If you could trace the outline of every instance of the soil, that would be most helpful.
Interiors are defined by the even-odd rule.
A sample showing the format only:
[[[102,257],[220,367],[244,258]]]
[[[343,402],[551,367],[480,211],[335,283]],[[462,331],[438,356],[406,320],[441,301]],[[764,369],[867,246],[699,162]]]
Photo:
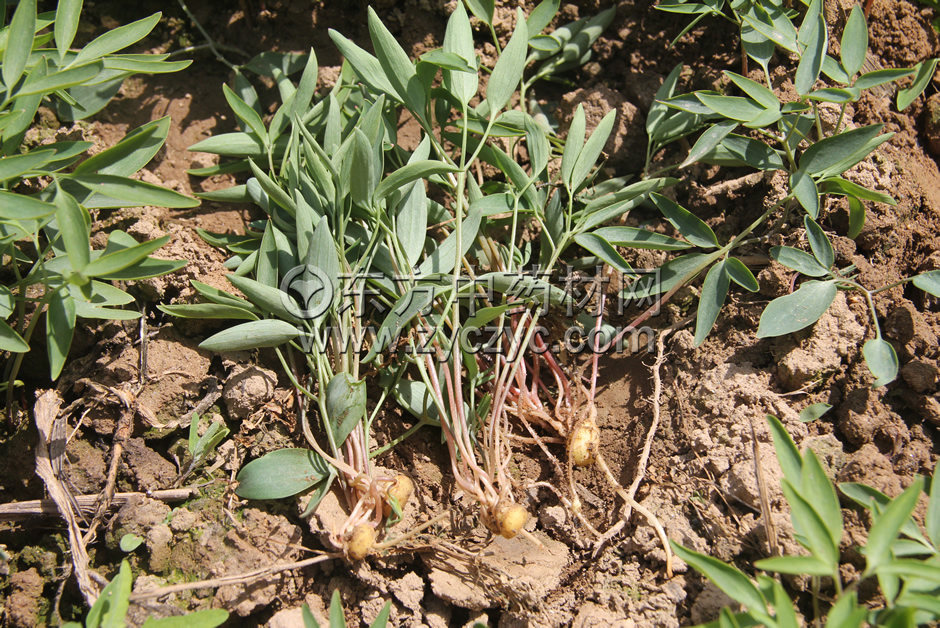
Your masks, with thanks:
[[[89,547],[92,569],[110,579],[123,558],[131,561],[137,590],[240,573],[309,556],[309,550],[330,549],[324,531],[343,512],[333,495],[312,519],[302,519],[302,500],[241,503],[226,485],[245,461],[284,446],[302,446],[288,379],[271,353],[217,356],[197,346],[224,323],[166,318],[156,304],[193,302],[192,279],[225,289],[224,254],[201,240],[194,229],[241,234],[257,208],[205,202],[193,210],[137,209],[99,216],[94,230],[121,227],[140,239],[169,234],[172,241],[157,255],[190,262],[181,272],[131,286],[148,322],[146,373],[141,373],[140,331],[135,322],[81,327],[58,388],[66,402],[85,400],[69,414],[68,479],[74,494],[96,495],[104,485],[121,408],[109,390],[133,390],[135,419],[117,478],[119,491],[144,493],[115,510]],[[756,340],[757,321],[767,302],[790,291],[792,276],[774,261],[759,259],[759,294],[733,290],[714,331],[698,349],[687,327],[667,339],[668,359],[662,367],[662,417],[637,500],[661,520],[670,539],[753,572],[753,561],[769,555],[755,465],[760,465],[770,496],[771,516],[782,551],[798,553],[764,415],[778,416],[801,448],[812,447],[835,481],[865,482],[894,497],[920,475],[932,475],[940,451],[938,383],[940,303],[909,285],[881,292],[875,303],[884,334],[899,354],[902,375],[890,386],[874,390],[858,347],[874,334],[863,298],[843,293],[815,326],[786,338]],[[352,564],[339,558],[242,585],[188,591],[132,606],[129,622],[216,606],[230,611],[229,625],[301,626],[300,605],[306,602],[324,626],[331,593],[340,590],[350,625],[366,625],[391,601],[390,626],[462,626],[478,620],[493,626],[677,626],[713,620],[729,599],[679,560],[668,578],[663,548],[651,524],[635,513],[622,532],[596,551],[592,539],[549,489],[525,490],[533,541],[521,537],[484,544],[472,510],[456,494],[439,432],[424,428],[375,462],[413,477],[417,489],[403,528],[450,508],[453,527],[441,541]],[[567,84],[544,84],[535,91],[544,108],[555,111],[563,132],[576,105],[584,103],[590,128],[610,109],[619,111],[618,129],[606,148],[609,175],[639,174],[645,149],[644,118],[664,77],[681,62],[683,91],[723,85],[722,70],[742,71],[737,37],[727,24],[706,20],[670,47],[685,22],[637,0],[618,2],[615,20],[599,39],[592,62],[566,75]],[[869,204],[866,226],[857,240],[847,240],[848,206],[833,200],[820,221],[833,236],[840,268],[855,264],[860,282],[874,288],[940,266],[940,94],[935,81],[907,111],[898,113],[889,92],[867,95],[846,114],[850,125],[884,124],[894,137],[846,177],[897,198],[897,207]],[[192,52],[193,66],[178,74],[132,78],[106,110],[86,123],[59,129],[110,146],[131,129],[167,114],[173,119],[169,139],[142,177],[187,194],[232,186],[233,176],[190,177],[185,170],[214,164],[214,157],[186,150],[199,140],[236,129],[220,85],[233,79],[227,67],[203,50]],[[317,51],[322,85],[334,80],[341,60],[326,32],[331,26],[368,48],[365,1],[309,3],[293,0],[192,1],[189,6],[216,42],[256,53]],[[82,615],[82,599],[65,566],[71,564],[66,526],[54,516],[0,523],[0,543],[11,557],[0,565],[0,605],[4,626],[36,626]],[[602,453],[624,487],[634,480],[651,420],[653,355],[643,351],[602,358],[597,401]],[[720,238],[736,232],[782,195],[781,176],[751,176],[734,169],[694,166],[669,194],[710,224]],[[875,0],[871,11],[871,63],[875,67],[909,66],[940,53],[931,10],[906,0]],[[139,51],[167,52],[204,41],[175,3],[86,1],[81,39],[164,9],[163,21]],[[377,0],[376,9],[406,50],[414,56],[440,44],[453,0]],[[204,399],[203,415],[226,424],[233,434],[189,482],[202,489],[182,502],[165,502],[146,495],[175,486],[193,409]],[[33,469],[37,431],[28,421],[0,438],[0,503],[45,498]],[[623,506],[599,470],[576,470],[586,519],[603,531],[617,523]],[[518,448],[512,470],[521,483],[561,481],[539,448]],[[850,571],[865,562],[854,549],[865,537],[867,518],[843,504],[847,524],[842,549]],[[28,383],[19,401],[24,410],[32,406],[34,390],[48,387],[42,347],[33,351],[21,376]],[[663,328],[689,314],[695,287],[681,291],[650,325]],[[390,408],[374,425],[378,442],[398,436],[410,421]],[[582,0],[564,4],[557,24],[596,14],[610,3]],[[774,87],[791,91],[792,60],[777,52]],[[800,410],[821,401],[833,408],[817,422],[801,423]],[[496,31],[505,41],[512,29],[513,7],[499,6]],[[684,149],[677,145],[656,156],[654,167],[681,161]],[[844,20],[849,0],[827,3],[830,25]],[[664,257],[640,250],[627,261],[652,268]],[[133,552],[118,547],[127,533],[144,540]],[[800,231],[796,222],[776,243],[795,244]],[[787,586],[806,603],[805,584],[793,579]],[[268,85],[261,102],[275,102]]]

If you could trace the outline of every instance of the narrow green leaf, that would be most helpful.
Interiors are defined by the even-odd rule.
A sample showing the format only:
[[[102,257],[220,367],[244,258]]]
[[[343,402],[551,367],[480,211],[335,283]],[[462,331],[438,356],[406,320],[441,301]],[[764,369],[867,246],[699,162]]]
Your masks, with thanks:
[[[528,34],[525,19],[521,9],[517,9],[515,28],[509,42],[500,54],[487,85],[487,95],[486,100],[492,113],[502,110],[509,102],[511,97],[519,87],[524,71],[528,45]]]
[[[81,9],[84,0],[60,0],[57,4],[54,29],[54,37],[61,64],[73,41],[78,28]]]
[[[396,230],[400,244],[407,258],[409,266],[414,267],[420,259],[423,252],[427,235],[427,216],[428,212],[427,195],[423,181],[416,181],[410,185],[399,206],[399,210],[396,220]]]
[[[854,240],[863,230],[865,223],[866,213],[864,204],[856,198],[848,196],[849,206],[849,229],[847,235],[849,238]]]
[[[649,196],[653,202],[676,229],[690,242],[702,248],[716,248],[719,244],[717,238],[712,230],[708,225],[673,201],[657,193],[653,193]]]
[[[145,166],[163,146],[169,132],[171,121],[170,116],[166,116],[141,126],[129,133],[115,145],[85,160],[74,169],[74,174],[105,174],[123,176],[131,176]]]
[[[808,12],[800,28],[799,39],[805,46],[802,52],[794,80],[794,86],[800,95],[804,95],[812,91],[820,73],[827,50],[828,44],[828,34],[825,19],[821,11],[814,16],[812,7]],[[813,5],[821,5],[821,0],[814,0]]]
[[[457,234],[454,230],[445,239],[421,264],[416,274],[420,275],[440,273],[450,273],[456,263],[457,245]],[[466,216],[463,220],[460,247],[461,254],[465,254],[476,240],[476,236],[482,222],[482,212],[477,208],[471,207]]]
[[[584,144],[586,123],[583,105],[579,104],[575,111],[566,137],[564,149],[562,154],[561,173],[563,183],[570,189],[572,189],[573,172],[579,156]]]
[[[773,621],[766,613],[766,602],[759,590],[747,576],[734,567],[715,558],[689,550],[674,542],[670,541],[673,550],[680,558],[703,574],[725,593],[733,599],[744,605],[755,618],[769,625],[773,625]]]
[[[148,17],[114,29],[108,30],[81,49],[74,59],[70,62],[68,67],[76,67],[127,47],[137,42],[151,32],[161,18],[162,13],[156,13]]]
[[[804,216],[804,224],[808,240],[814,256],[821,266],[829,270],[834,263],[834,251],[830,241],[820,226],[810,216]]]
[[[495,4],[494,0],[465,0],[467,6],[476,17],[488,25],[492,25],[495,12]]]
[[[376,617],[370,625],[370,628],[386,628],[390,614],[392,601],[388,601],[379,612]]]
[[[386,77],[381,65],[378,60],[341,34],[329,28],[329,34],[334,43],[355,71],[356,75],[376,93],[385,94],[399,102],[404,102],[403,96],[399,94]]]
[[[130,246],[120,248],[112,246],[105,249],[105,253],[88,263],[82,272],[88,277],[109,276],[133,266],[145,258],[152,252],[169,242],[170,236],[163,236],[159,238]]]
[[[345,615],[343,610],[341,597],[338,588],[333,593],[330,608],[330,628],[346,628]],[[478,2],[481,0],[466,0],[469,2]]]
[[[631,227],[612,226],[596,229],[593,233],[614,245],[640,249],[650,249],[671,251],[676,250],[683,250],[693,247],[689,243],[678,240],[649,230]]]
[[[940,297],[940,269],[919,274],[913,278],[913,284],[917,287],[934,296]]]
[[[133,581],[133,575],[128,561],[122,560],[117,576],[104,588],[95,603],[89,611],[85,624],[89,628],[93,626],[100,628],[123,628],[126,624],[126,615],[130,604],[129,599]]]
[[[164,305],[158,303],[157,308],[170,315],[182,318],[195,319],[247,320],[258,320],[257,315],[248,310],[238,307],[213,303],[200,303],[196,304]]]
[[[831,177],[819,181],[821,193],[830,194],[840,194],[857,199],[889,204],[893,206],[897,206],[897,201],[890,196],[886,194],[874,191],[840,177]]]
[[[218,333],[203,341],[199,347],[210,351],[221,352],[248,350],[266,347],[275,347],[284,344],[297,337],[301,332],[294,326],[282,320],[268,319],[257,321],[253,321],[240,324]]]
[[[404,99],[404,103],[413,114],[420,119],[424,118],[427,101],[427,95],[423,85],[417,76],[415,68],[405,51],[384,25],[373,9],[369,6],[368,15],[368,25],[371,38],[378,61],[386,77],[392,84],[400,96]]]
[[[799,170],[790,175],[790,187],[798,201],[813,219],[817,218],[819,211],[819,193],[815,182],[809,174],[802,170]]]
[[[735,120],[723,120],[713,125],[700,136],[690,151],[689,154],[679,167],[686,167],[699,160],[722,142],[740,123]]]
[[[46,217],[56,212],[56,205],[42,201],[35,197],[0,190],[0,219],[15,221],[36,220]]]
[[[572,171],[570,188],[574,190],[580,188],[598,159],[612,131],[618,110],[614,109],[607,113],[594,130],[583,146],[578,156]]]
[[[832,575],[832,568],[821,560],[813,556],[783,556],[769,558],[755,561],[754,566],[762,570],[777,573],[818,576],[823,577]]]
[[[312,47],[309,52],[303,73],[291,106],[291,118],[299,118],[306,114],[310,107],[311,102],[315,93],[318,79],[318,62],[315,52]]]
[[[915,73],[914,69],[885,69],[881,70],[877,70],[864,74],[857,79],[853,87],[860,89],[867,89],[902,79]]]
[[[376,339],[362,363],[369,363],[380,353],[396,343],[402,332],[419,313],[426,310],[432,304],[435,294],[435,286],[423,285],[416,285],[410,289],[396,301],[391,310],[382,323],[376,335]]]
[[[807,448],[803,456],[802,477],[799,489],[800,494],[816,512],[828,530],[833,546],[838,548],[842,538],[843,526],[841,509],[836,491],[812,448]]]
[[[729,257],[725,262],[725,271],[730,279],[743,288],[751,292],[757,292],[759,289],[759,283],[752,273],[742,261],[737,258]]]
[[[869,40],[867,25],[864,12],[861,5],[855,5],[852,10],[846,23],[841,40],[841,60],[843,68],[851,76],[855,76],[861,69],[864,64],[868,49]]]
[[[293,323],[299,323],[303,313],[289,294],[273,286],[267,285],[247,277],[235,275],[227,275],[226,277],[230,282],[250,299],[252,303],[258,307],[265,313],[270,313],[285,321]]]
[[[58,378],[65,364],[74,333],[76,317],[75,303],[68,291],[60,290],[54,294],[48,306],[46,323],[47,331],[47,350],[50,366],[50,377],[54,380]]]
[[[191,280],[190,283],[200,295],[214,303],[225,305],[250,311],[257,314],[258,310],[248,301],[232,294],[196,280]]]
[[[251,157],[256,158],[264,157],[266,153],[262,138],[248,133],[235,132],[214,135],[191,146],[187,150],[194,152],[203,152],[239,158]]]
[[[868,542],[866,548],[866,568],[862,577],[870,575],[878,571],[879,567],[890,560],[890,550],[901,529],[912,513],[919,499],[923,484],[923,478],[917,477],[911,485],[900,495],[889,503],[880,516],[876,518],[869,531]]]
[[[527,29],[530,39],[539,34],[546,28],[557,13],[560,7],[560,0],[543,0],[531,12],[526,21]]]
[[[29,346],[17,332],[4,320],[0,320],[0,351],[8,351],[12,353],[25,353],[29,351]]]
[[[15,97],[21,98],[33,95],[41,95],[45,96],[56,91],[87,83],[100,74],[103,65],[99,62],[94,62],[80,67],[68,69],[50,74],[38,79],[25,82],[20,89],[16,90]]]
[[[364,380],[356,381],[349,373],[341,372],[332,377],[326,387],[325,394],[325,402],[335,445],[339,447],[344,443],[357,424],[365,418],[367,401],[366,390],[366,384]]]
[[[723,73],[749,97],[767,109],[780,108],[780,102],[774,92],[766,87],[754,81],[736,73],[727,70]]]
[[[23,74],[33,47],[36,19],[36,0],[20,0],[9,26],[6,47],[3,54],[3,62],[0,71],[4,83],[7,87],[7,95],[9,95]]]
[[[24,174],[34,170],[48,163],[56,158],[56,150],[34,150],[28,153],[18,155],[6,156],[0,158],[0,181],[6,181],[14,179]]]
[[[426,160],[407,164],[386,177],[375,189],[373,202],[378,202],[397,190],[412,182],[422,179],[426,179],[434,175],[438,175],[459,172],[461,168],[434,160]]]
[[[126,207],[137,206],[155,206],[173,208],[189,208],[199,206],[199,201],[159,186],[119,176],[98,174],[100,175],[70,175],[67,180],[73,181],[94,192],[124,202]]]
[[[861,96],[861,89],[856,87],[850,87],[846,88],[824,88],[812,91],[805,95],[806,100],[824,102],[839,104],[858,101]]]
[[[276,450],[250,462],[241,468],[236,478],[238,485],[235,492],[240,498],[257,500],[280,499],[298,494],[330,476],[331,469],[327,462],[314,451],[303,449],[288,449]]]
[[[769,304],[762,314],[757,334],[758,338],[776,337],[800,330],[813,324],[824,314],[835,298],[837,291],[837,282],[832,280],[823,282],[808,281],[802,284],[798,290],[793,293],[776,299]]]
[[[785,590],[780,582],[774,580],[773,584],[775,617],[778,628],[800,628],[801,624],[794,609],[794,604],[789,595]]]
[[[375,176],[372,147],[365,134],[358,127],[353,130],[351,149],[345,158],[350,165],[350,172],[355,173],[350,184],[350,191],[354,202],[363,207],[370,207],[373,195],[377,188],[378,182]]]
[[[860,628],[867,615],[867,609],[863,607],[858,607],[857,593],[854,591],[849,591],[840,596],[836,603],[833,605],[828,614],[826,625],[833,628],[837,627],[842,628]]]
[[[832,405],[825,403],[816,403],[806,407],[800,412],[799,417],[800,421],[806,423],[814,421],[818,419],[831,409]]]
[[[606,240],[595,233],[579,233],[574,238],[576,243],[620,272],[628,272],[632,269],[616,249]]]
[[[701,103],[716,113],[724,117],[741,122],[749,122],[768,110],[752,99],[743,97],[713,95],[701,92],[695,92],[695,95]]]
[[[925,527],[928,537],[935,548],[940,548],[940,477],[938,477],[937,471],[940,464],[935,464],[933,475],[931,482],[929,500],[924,520]]]
[[[802,535],[800,542],[808,548],[813,556],[828,566],[830,575],[838,569],[839,559],[838,545],[833,542],[827,526],[813,506],[794,488],[788,480],[784,479],[781,483],[781,487],[791,510],[791,518],[795,527]],[[803,470],[806,474],[805,459]]]
[[[81,273],[89,264],[90,256],[90,229],[91,219],[86,210],[78,204],[75,198],[63,190],[61,186],[57,186],[55,195],[56,217],[63,246],[67,253],[72,270],[77,273]]]
[[[899,363],[895,350],[891,344],[879,337],[867,341],[863,347],[863,355],[867,366],[876,379],[871,387],[878,388],[896,380],[899,368]]]
[[[725,137],[718,146],[702,156],[700,160],[705,163],[734,166],[741,165],[747,165],[762,170],[771,170],[786,169],[781,154],[766,144],[757,140],[732,133]]]
[[[223,84],[223,93],[227,102],[235,115],[263,144],[267,144],[268,136],[267,130],[259,113],[244,101],[227,85]]]
[[[215,628],[225,623],[229,617],[228,611],[221,609],[205,609],[199,611],[193,612],[180,616],[170,616],[158,618],[148,617],[143,624],[143,628]]]
[[[696,328],[694,342],[694,346],[698,347],[702,344],[713,327],[721,308],[725,301],[730,284],[730,280],[725,270],[725,262],[723,261],[712,266],[706,275],[702,288],[696,319]]]
[[[476,64],[472,30],[469,18],[462,2],[458,2],[448,21],[443,44],[443,51],[459,56],[468,64]],[[465,106],[477,94],[479,79],[477,73],[470,74],[465,72],[460,72],[445,70],[443,74],[443,82],[445,89],[455,96]]]
[[[936,71],[939,59],[935,58],[921,62],[914,67],[917,73],[910,87],[899,91],[897,97],[897,107],[899,111],[903,111],[919,97],[927,87]]]
[[[815,176],[832,171],[836,174],[840,174],[866,157],[869,152],[868,145],[880,135],[884,125],[876,124],[844,132],[837,135],[822,139],[806,149],[799,161],[799,169]],[[883,141],[891,138],[886,137]]]

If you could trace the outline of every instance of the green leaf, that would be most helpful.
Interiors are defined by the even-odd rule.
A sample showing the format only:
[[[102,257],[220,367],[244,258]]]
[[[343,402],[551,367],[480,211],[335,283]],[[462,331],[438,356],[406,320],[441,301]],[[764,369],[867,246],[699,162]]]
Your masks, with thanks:
[[[325,402],[335,445],[339,448],[358,423],[365,418],[367,399],[366,383],[364,380],[356,381],[349,373],[341,372],[332,377],[326,387],[325,394]]]
[[[891,134],[885,134],[879,137],[884,125],[878,124],[851,130],[821,140],[811,146],[804,152],[799,161],[800,169],[814,176],[820,175],[826,177],[836,174],[840,174],[865,158],[874,147],[870,146],[873,141],[880,140],[878,144],[889,139]]]
[[[351,172],[356,173],[350,184],[350,191],[354,202],[363,207],[369,207],[378,184],[375,175],[372,146],[364,133],[358,127],[353,130],[351,149],[346,158],[351,165]]]
[[[457,245],[457,231],[452,231],[445,239],[421,264],[418,269],[417,275],[441,273],[450,273],[456,263]],[[460,249],[461,255],[465,254],[476,240],[476,236],[482,222],[482,213],[478,207],[471,207],[462,223]]]
[[[529,154],[532,171],[532,176],[538,177],[544,172],[551,157],[551,147],[546,133],[530,115],[526,115],[524,122],[526,133],[526,144]],[[542,0],[546,2],[550,0]]]
[[[472,30],[469,18],[462,2],[458,2],[448,21],[444,38],[443,47],[444,51],[458,56],[468,64],[476,64]],[[472,74],[449,70],[445,70],[443,74],[443,82],[445,89],[456,97],[460,103],[466,105],[477,94],[479,78],[476,72]]]
[[[259,307],[266,313],[271,313],[283,320],[298,324],[303,314],[291,296],[277,287],[265,284],[247,277],[235,275],[227,275],[226,277],[230,282],[250,299],[252,303]]]
[[[614,109],[607,113],[584,144],[578,156],[572,171],[570,189],[574,190],[580,188],[598,159],[612,131],[618,110]]]
[[[737,120],[723,120],[713,125],[700,136],[686,158],[678,167],[685,167],[699,160],[719,145],[739,124]]]
[[[7,181],[18,177],[23,174],[35,170],[56,158],[56,150],[34,150],[29,153],[4,157],[0,158],[0,181]]]
[[[725,260],[725,272],[731,280],[750,292],[757,292],[759,289],[759,283],[747,266],[737,258],[730,257]]]
[[[897,107],[899,111],[902,111],[912,104],[923,92],[933,77],[940,59],[935,58],[921,62],[914,67],[917,73],[910,87],[899,91],[897,97]]]
[[[399,102],[404,102],[403,98],[392,85],[386,77],[383,69],[378,60],[341,34],[329,28],[329,34],[334,43],[355,71],[356,75],[376,93],[385,94]]]
[[[8,351],[12,353],[25,353],[29,351],[29,346],[17,332],[4,320],[0,320],[0,351]]]
[[[343,610],[341,597],[338,589],[335,589],[332,596],[330,607],[330,628],[346,628],[345,616]],[[472,2],[472,0],[467,0],[468,2]]]
[[[238,132],[214,135],[191,146],[187,150],[193,152],[203,152],[241,158],[262,158],[267,154],[261,138],[257,137],[253,134]]]
[[[860,628],[867,615],[867,609],[858,606],[857,593],[854,591],[849,591],[840,596],[836,603],[830,608],[827,619],[827,626],[843,628]]]
[[[888,204],[893,206],[897,206],[897,201],[890,196],[886,194],[874,191],[840,177],[833,177],[831,178],[823,179],[819,181],[821,192],[828,194],[840,194],[859,199]]]
[[[811,217],[807,216],[804,219],[804,225],[806,229],[807,238],[815,258],[823,268],[830,269],[834,263],[834,251],[830,241],[820,226],[819,226]]]
[[[713,95],[701,92],[695,92],[695,95],[701,103],[716,113],[724,117],[741,122],[749,122],[768,110],[752,99],[742,97]]]
[[[755,618],[769,625],[774,625],[772,620],[766,613],[766,602],[759,590],[747,576],[734,567],[715,558],[689,550],[670,540],[673,550],[677,556],[711,580],[716,586],[733,599],[744,605]]]
[[[855,76],[861,69],[864,64],[868,49],[869,42],[867,26],[864,11],[860,5],[854,5],[844,28],[841,40],[841,63],[848,75]]]
[[[931,480],[929,500],[924,520],[925,527],[928,537],[935,548],[940,548],[940,478],[937,477],[937,472],[939,465],[935,463],[933,477]]]
[[[23,74],[33,47],[36,19],[36,0],[20,0],[9,26],[6,47],[3,54],[3,61],[0,73],[9,95]]]
[[[696,319],[696,328],[694,346],[698,347],[702,344],[713,327],[722,306],[725,301],[730,284],[730,279],[725,270],[726,263],[722,261],[712,266],[706,275],[702,288]]]
[[[775,617],[778,628],[800,628],[801,624],[794,609],[794,603],[779,581],[774,581],[773,584]]]
[[[239,297],[199,281],[195,280],[190,280],[191,284],[201,296],[213,302],[221,305],[225,305],[258,313],[258,310],[248,301]]]
[[[115,577],[102,591],[95,603],[89,611],[85,621],[86,628],[122,628],[126,625],[125,618],[130,604],[129,599],[132,587],[133,576],[128,560],[122,560],[118,573]]]
[[[37,220],[53,214],[57,211],[56,205],[42,201],[35,197],[0,190],[0,219],[15,221]]]
[[[250,320],[258,320],[257,315],[243,308],[213,303],[202,303],[198,304],[165,305],[161,304],[156,305],[162,311],[176,317],[192,319]]]
[[[818,419],[831,409],[832,405],[825,403],[816,403],[806,407],[799,414],[800,421],[806,423],[814,421]]]
[[[145,539],[135,534],[129,533],[122,536],[119,544],[122,551],[127,552],[132,552],[144,543]]]
[[[418,118],[423,120],[428,97],[425,88],[417,76],[415,68],[405,51],[384,25],[373,9],[369,6],[368,15],[368,26],[377,59],[386,77],[393,85],[407,107]]]
[[[404,329],[421,311],[426,311],[433,301],[436,291],[434,286],[424,285],[415,285],[398,299],[376,333],[376,339],[362,363],[369,363],[380,353],[396,343]]]
[[[849,227],[847,235],[850,239],[856,239],[864,227],[866,215],[864,204],[856,198],[849,196]]]
[[[794,195],[806,211],[813,219],[817,218],[819,210],[819,193],[815,182],[809,174],[802,170],[799,170],[790,176],[790,186]]]
[[[595,233],[580,233],[576,235],[574,239],[576,243],[617,270],[626,273],[630,271],[631,267],[623,258],[617,250],[607,240]]]
[[[63,190],[61,186],[57,186],[55,195],[56,217],[63,246],[67,253],[72,270],[77,273],[81,273],[88,266],[90,258],[90,231],[91,219],[86,210],[68,193]]]
[[[781,556],[754,561],[755,567],[764,571],[787,574],[821,576],[819,577],[832,576],[832,567],[814,556]]]
[[[275,347],[284,344],[297,337],[301,332],[294,326],[284,321],[275,319],[268,319],[239,324],[216,334],[201,343],[200,348],[211,351],[220,352],[247,350],[266,347]]]
[[[866,548],[866,568],[862,577],[868,576],[878,571],[879,567],[890,560],[891,546],[898,537],[899,532],[911,515],[919,499],[923,484],[923,478],[917,477],[911,485],[899,496],[891,501],[880,515],[876,518],[869,531],[868,542]]]
[[[802,482],[802,458],[787,430],[777,418],[771,415],[766,416],[773,440],[777,458],[785,477],[792,484]]]
[[[917,287],[934,296],[940,297],[940,270],[936,270],[934,271],[929,271],[918,275],[913,278],[913,284]]]
[[[240,498],[258,500],[279,499],[295,495],[311,487],[330,476],[333,472],[327,462],[315,452],[307,449],[286,449],[271,452],[246,464],[239,472],[236,478],[238,486],[235,492]]]
[[[799,40],[807,46],[803,49],[794,80],[794,86],[800,95],[805,95],[812,91],[817,80],[827,51],[828,39],[828,33],[824,17],[819,10],[813,16],[814,10],[810,8],[800,28]],[[821,4],[821,0],[814,0],[813,6]]]
[[[498,59],[488,82],[486,100],[489,105],[491,114],[501,110],[507,105],[520,84],[525,66],[528,46],[528,34],[525,19],[521,9],[517,9],[515,28],[509,42],[503,50]],[[473,7],[471,2],[471,11]]]
[[[705,163],[720,165],[747,165],[762,170],[769,170],[786,169],[783,160],[779,153],[764,143],[756,140],[731,133],[717,147],[703,156],[700,160]]]
[[[650,249],[671,251],[691,248],[691,244],[645,229],[621,226],[597,228],[593,233],[613,245],[641,249]]]
[[[390,613],[392,601],[387,601],[370,625],[370,628],[386,628]]]
[[[702,248],[713,248],[719,246],[717,238],[712,230],[708,225],[673,201],[657,193],[653,193],[649,196],[653,202],[676,229],[690,242]]]
[[[586,123],[583,105],[579,104],[575,111],[566,137],[564,149],[562,154],[561,173],[563,183],[572,191],[573,175],[574,169],[584,144]]]
[[[228,611],[221,609],[205,609],[199,611],[193,612],[180,616],[170,616],[157,619],[152,617],[148,617],[143,624],[143,628],[215,628],[225,623],[228,619],[229,615]]]
[[[131,176],[145,166],[163,146],[170,129],[171,119],[169,115],[141,126],[129,133],[117,144],[89,158],[75,168],[74,174],[89,174],[93,173],[124,176]]]
[[[315,93],[318,79],[318,63],[315,51],[311,48],[309,52],[302,76],[297,88],[291,107],[291,118],[299,118],[306,114],[310,106]]]
[[[286,210],[292,215],[296,214],[296,206],[293,200],[288,193],[284,191],[276,181],[259,167],[249,158],[249,166],[258,184],[268,197]]]
[[[63,368],[68,355],[74,332],[76,316],[75,304],[71,296],[65,290],[59,290],[52,298],[47,309],[47,350],[50,366],[50,375],[53,380],[57,379]]]
[[[871,387],[878,388],[895,380],[898,373],[899,365],[896,353],[892,345],[880,337],[866,341],[863,347],[863,355],[867,366],[876,379]]]
[[[530,39],[536,35],[540,34],[549,24],[558,12],[560,5],[560,0],[542,0],[529,15],[526,21],[527,29]]]
[[[147,257],[150,253],[160,248],[169,242],[170,236],[163,236],[154,240],[119,248],[113,245],[106,248],[104,254],[89,262],[82,272],[89,277],[96,277],[109,276],[128,268],[136,264]]]
[[[829,574],[834,573],[838,568],[839,558],[838,545],[833,542],[827,526],[815,509],[803,496],[798,493],[788,480],[782,480],[781,485],[785,497],[790,507],[794,527],[801,533],[800,543],[806,546],[815,558],[829,566]],[[806,469],[804,459],[804,474]]]
[[[425,160],[407,164],[388,176],[376,187],[373,199],[376,203],[385,198],[397,190],[419,179],[426,179],[432,176],[459,172],[461,168],[434,160]]]
[[[849,87],[847,88],[824,88],[813,91],[805,95],[806,100],[841,104],[851,102],[856,102],[861,96],[861,90],[856,87]]]
[[[123,177],[112,175],[100,174],[96,175],[70,175],[68,180],[73,181],[92,191],[123,202],[125,207],[138,206],[155,206],[173,208],[189,208],[199,206],[199,201],[159,186]]]
[[[726,70],[723,73],[749,97],[767,109],[780,108],[780,102],[774,92],[766,87],[756,82],[741,75]]]
[[[488,25],[492,25],[495,11],[495,4],[494,0],[465,0],[467,6],[476,17]]]
[[[137,42],[151,32],[161,18],[161,13],[156,13],[151,16],[114,29],[109,30],[85,46],[68,65],[68,67],[76,67],[127,47]]]
[[[60,0],[57,4],[54,29],[54,37],[59,55],[60,61],[64,59],[73,41],[78,28],[83,0]]]
[[[800,494],[817,513],[825,525],[834,547],[838,548],[842,538],[843,526],[842,516],[837,493],[826,473],[813,450],[809,448],[803,454],[802,478],[799,490]]]
[[[27,81],[21,88],[16,91],[15,96],[19,98],[34,95],[46,95],[59,90],[82,85],[89,82],[100,74],[103,67],[102,62],[94,62],[85,65],[56,72],[34,80]]]
[[[859,89],[867,89],[902,79],[915,73],[914,69],[885,69],[881,70],[877,70],[864,74],[857,79],[854,86]]]
[[[762,314],[757,334],[758,338],[776,337],[800,330],[813,324],[824,314],[835,298],[837,291],[837,281],[832,280],[823,282],[807,281],[794,293],[777,298],[769,304]]]
[[[304,625],[304,628],[320,628],[319,624],[314,617],[307,604],[305,602],[301,607],[301,612]]]

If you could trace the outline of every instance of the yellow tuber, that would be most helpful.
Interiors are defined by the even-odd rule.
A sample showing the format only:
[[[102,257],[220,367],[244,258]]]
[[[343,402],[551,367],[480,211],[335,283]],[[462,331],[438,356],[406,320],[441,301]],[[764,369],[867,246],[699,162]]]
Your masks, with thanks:
[[[500,502],[496,510],[495,517],[498,533],[503,537],[507,539],[512,539],[522,531],[529,517],[527,510],[521,505],[510,502]]]
[[[583,420],[577,423],[569,438],[568,445],[569,458],[574,465],[580,467],[589,466],[596,461],[599,450],[600,431],[591,415]]]
[[[399,508],[403,510],[414,491],[414,485],[411,479],[404,475],[397,475],[393,484],[386,491],[387,500],[383,505],[383,512],[386,517],[390,516],[392,512],[391,504],[393,500],[398,504]]]
[[[375,543],[376,535],[374,528],[368,523],[356,525],[346,541],[346,552],[349,558],[355,561],[361,560],[369,555]]]

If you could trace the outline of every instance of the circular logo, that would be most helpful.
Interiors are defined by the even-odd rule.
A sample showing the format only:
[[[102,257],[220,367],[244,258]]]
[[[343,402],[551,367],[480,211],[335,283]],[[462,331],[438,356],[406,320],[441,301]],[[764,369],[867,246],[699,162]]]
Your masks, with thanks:
[[[316,319],[324,315],[328,310],[333,302],[334,292],[333,280],[320,268],[310,265],[301,265],[293,268],[287,273],[281,283],[282,298],[287,309],[303,319]]]

